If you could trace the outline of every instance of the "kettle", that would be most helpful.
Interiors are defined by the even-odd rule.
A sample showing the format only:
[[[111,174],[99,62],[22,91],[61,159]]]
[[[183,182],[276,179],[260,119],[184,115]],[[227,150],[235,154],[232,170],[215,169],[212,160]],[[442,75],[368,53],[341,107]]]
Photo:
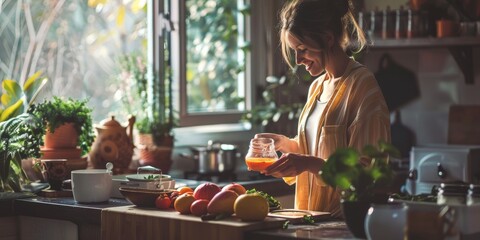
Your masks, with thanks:
[[[105,168],[106,163],[110,162],[114,164],[113,173],[116,174],[120,174],[126,172],[132,160],[134,150],[133,137],[133,129],[135,121],[135,116],[129,116],[127,127],[122,126],[118,121],[116,121],[114,116],[109,117],[111,118],[101,121],[100,125],[95,126],[97,132],[97,136],[89,154],[90,161],[94,168]]]

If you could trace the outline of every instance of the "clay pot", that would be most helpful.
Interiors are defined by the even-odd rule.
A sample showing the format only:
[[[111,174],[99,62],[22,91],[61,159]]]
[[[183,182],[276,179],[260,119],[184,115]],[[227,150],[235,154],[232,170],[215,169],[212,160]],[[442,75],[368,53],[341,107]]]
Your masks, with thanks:
[[[47,128],[44,141],[45,148],[51,149],[62,148],[76,148],[78,143],[78,134],[74,127],[74,123],[66,123],[58,127],[57,127],[53,133]]]
[[[139,150],[139,157],[140,157],[139,161],[140,165],[144,166],[149,165],[161,169],[164,174],[169,172],[172,164],[171,156],[173,148],[169,147],[159,147],[152,145],[148,146],[144,145],[138,145]]]

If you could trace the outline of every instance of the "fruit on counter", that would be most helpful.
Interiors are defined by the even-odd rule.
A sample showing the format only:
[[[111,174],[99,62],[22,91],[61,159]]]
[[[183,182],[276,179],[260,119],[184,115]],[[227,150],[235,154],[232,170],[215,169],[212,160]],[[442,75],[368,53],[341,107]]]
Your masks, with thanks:
[[[256,190],[257,189],[253,188],[246,191],[246,194],[251,194],[256,193],[262,196],[266,199],[268,203],[270,208],[275,209],[281,208],[281,205],[279,201],[272,196],[265,192]]]
[[[180,195],[184,193],[191,192],[193,193],[193,189],[187,186],[183,186],[185,187],[180,187],[176,190],[180,193]]]
[[[246,192],[246,188],[241,185],[237,183],[233,182],[232,183],[225,185],[222,189],[222,191],[227,190],[231,190],[235,192],[239,195],[245,194]]]
[[[200,200],[195,200],[190,207],[190,210],[193,215],[197,216],[201,216],[207,214],[207,208],[209,201],[204,199],[198,199]]]
[[[263,196],[258,193],[252,193],[250,194],[244,194],[239,196],[234,203],[234,211],[237,217],[244,221],[261,221],[265,219],[268,214],[269,210],[269,205],[267,200]]]
[[[194,189],[193,195],[195,198],[196,199],[205,199],[209,201],[219,192],[221,191],[220,187],[213,183],[208,182],[201,184]]]
[[[170,197],[166,194],[161,194],[163,195],[158,196],[155,201],[155,206],[159,209],[163,209],[161,210],[168,209],[170,207],[171,201]]]
[[[216,194],[209,203],[207,207],[207,209],[208,213],[213,214],[233,214],[234,210],[234,205],[236,198],[237,200],[238,195],[236,192],[229,190],[224,190],[226,191],[221,191]]]
[[[170,208],[174,208],[174,204],[176,200],[176,198],[180,195],[182,195],[178,192],[180,191],[174,190],[170,195],[171,202],[170,207]]]
[[[174,205],[174,209],[180,213],[183,214],[190,214],[190,208],[192,204],[196,199],[194,197],[191,193],[184,193],[176,198]]]

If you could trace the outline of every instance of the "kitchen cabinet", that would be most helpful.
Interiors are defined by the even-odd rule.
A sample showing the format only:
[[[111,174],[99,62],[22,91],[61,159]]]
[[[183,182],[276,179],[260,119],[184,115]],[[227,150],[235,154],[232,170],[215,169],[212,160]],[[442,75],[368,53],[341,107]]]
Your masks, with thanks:
[[[480,47],[480,37],[460,37],[438,38],[432,38],[388,39],[373,39],[373,45],[368,49],[375,50],[404,49],[420,49],[443,48],[447,48],[458,65],[464,76],[466,84],[474,84],[474,74],[473,51],[473,47]]]

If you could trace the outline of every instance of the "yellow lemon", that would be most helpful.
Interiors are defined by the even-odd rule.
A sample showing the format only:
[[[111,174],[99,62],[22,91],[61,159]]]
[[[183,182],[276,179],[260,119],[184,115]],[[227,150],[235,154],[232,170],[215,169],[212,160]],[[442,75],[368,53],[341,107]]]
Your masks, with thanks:
[[[234,211],[237,217],[244,221],[261,221],[265,219],[268,214],[269,210],[269,206],[267,200],[259,194],[253,193],[255,194],[243,194],[238,197],[235,201],[234,206]]]

